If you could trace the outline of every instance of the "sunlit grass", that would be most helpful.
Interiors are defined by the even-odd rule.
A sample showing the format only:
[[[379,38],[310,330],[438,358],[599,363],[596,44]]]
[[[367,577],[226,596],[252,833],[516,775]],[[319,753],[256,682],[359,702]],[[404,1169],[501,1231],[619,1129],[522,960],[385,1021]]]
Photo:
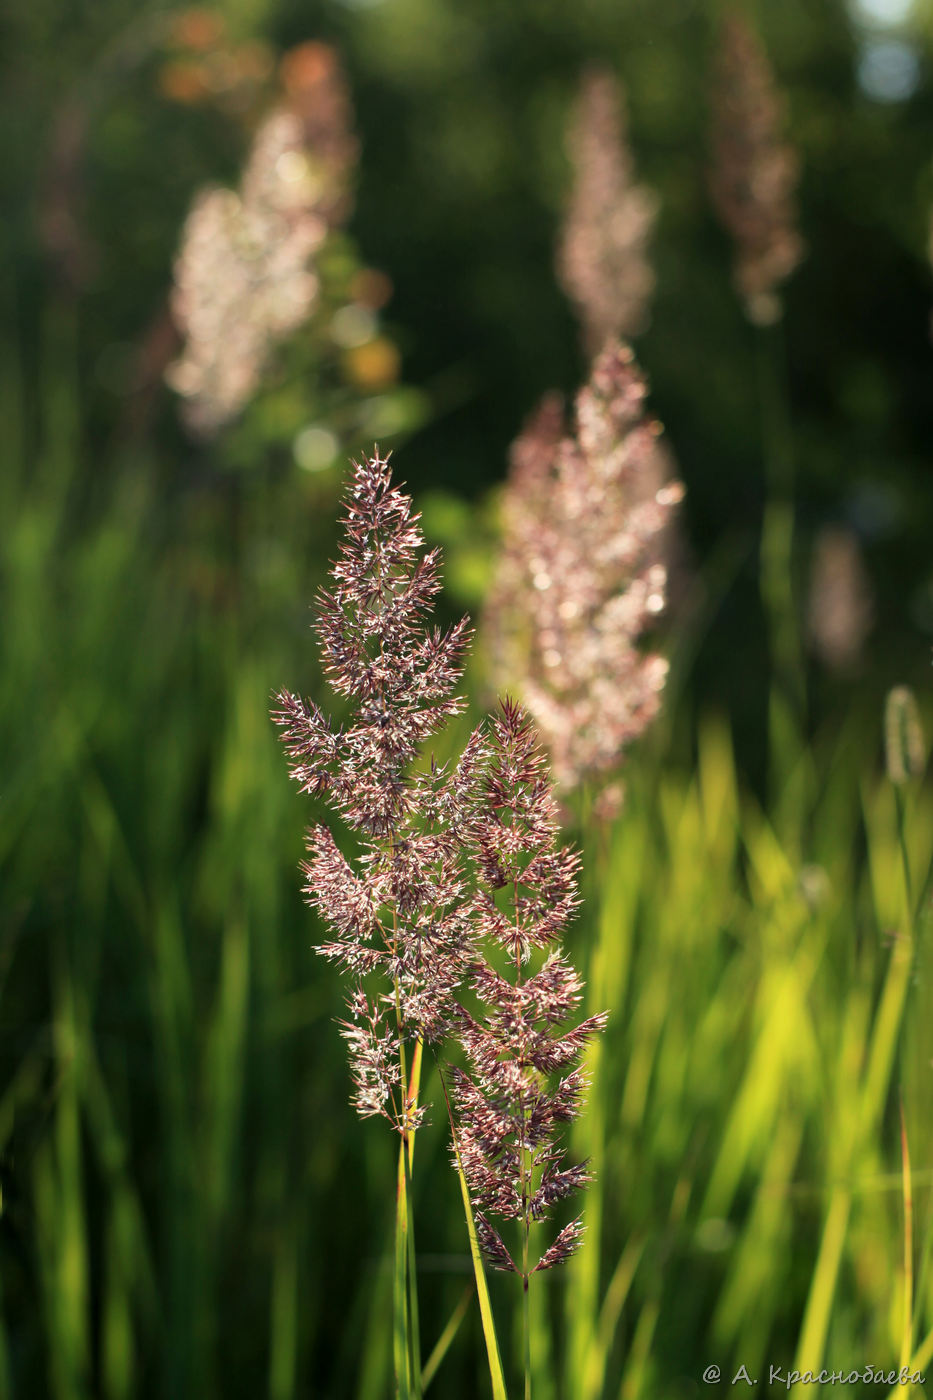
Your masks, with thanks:
[[[2,546],[0,869],[4,911],[0,939],[0,1165],[0,1395],[62,1397],[386,1396],[392,1392],[390,1145],[351,1117],[341,1046],[330,1024],[340,996],[312,947],[316,932],[292,878],[306,814],[284,781],[267,710],[272,687],[306,663],[305,605],[332,549],[333,503],[286,482],[240,499],[236,541],[223,533],[229,499],[159,489],[137,463],[110,464],[92,503],[75,497],[80,444],[63,374],[54,380],[36,467],[27,471],[15,418],[5,419],[7,523]],[[575,1142],[597,1169],[586,1203],[587,1243],[564,1276],[543,1280],[532,1315],[536,1400],[692,1395],[704,1367],[897,1365],[909,1342],[914,1362],[931,1360],[931,1175],[928,873],[933,852],[933,802],[920,781],[904,788],[902,810],[881,765],[881,716],[855,707],[849,723],[807,744],[785,729],[766,799],[737,771],[726,719],[672,720],[695,764],[645,749],[628,764],[626,807],[612,830],[582,828],[586,906],[570,938],[594,1010],[610,1009],[607,1036],[590,1050],[591,1096]],[[415,1195],[424,1360],[456,1313],[472,1273],[457,1179],[448,1164],[441,1087],[430,1073]],[[472,1398],[490,1385],[476,1303],[446,1340],[430,1393]],[[499,1325],[510,1395],[522,1368],[515,1333]],[[913,1213],[912,1280],[905,1268],[905,1184]],[[489,1283],[497,1316],[509,1317],[509,1296],[495,1277]],[[905,1179],[898,1106],[902,1097],[911,1170]]]

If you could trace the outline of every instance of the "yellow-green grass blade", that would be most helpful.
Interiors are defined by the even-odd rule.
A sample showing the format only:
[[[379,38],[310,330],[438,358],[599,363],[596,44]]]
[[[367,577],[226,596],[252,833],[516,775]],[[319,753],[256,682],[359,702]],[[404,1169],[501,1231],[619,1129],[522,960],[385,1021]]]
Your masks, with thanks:
[[[799,1370],[811,1369],[817,1371],[821,1369],[830,1322],[832,1306],[848,1228],[852,1202],[851,1190],[840,1187],[833,1191],[822,1235],[816,1264],[813,1274],[794,1366]]]
[[[420,1333],[417,1299],[416,1255],[414,1237],[412,1205],[412,1188],[410,1154],[412,1133],[408,1133],[409,1151],[403,1141],[400,1151],[400,1166],[404,1181],[403,1187],[407,1202],[405,1216],[406,1270],[408,1293],[407,1315],[408,1319],[408,1345],[410,1384],[412,1400],[420,1400],[422,1392]]]
[[[507,1394],[483,1260],[476,1230],[469,1190],[463,1168],[452,1110],[443,1073],[438,1065],[439,1073],[448,1113],[469,1241],[491,1381],[493,1400],[507,1400]]]
[[[657,1297],[651,1297],[642,1307],[636,1325],[619,1394],[619,1400],[638,1400],[641,1396],[651,1394],[649,1385],[652,1348],[661,1306]]]
[[[463,1291],[457,1304],[424,1366],[422,1374],[422,1387],[425,1392],[435,1377],[455,1338],[463,1320],[467,1313],[474,1289],[473,1283],[469,1283]]]
[[[400,1147],[397,1179],[394,1286],[394,1320],[393,1343],[397,1400],[411,1400],[411,1374],[408,1272],[408,1196],[404,1142]]]
[[[912,1346],[913,1268],[913,1205],[910,1154],[903,1105],[903,1101],[900,1105],[900,1126],[903,1186],[904,1244],[904,1315],[901,1354],[901,1365],[905,1366],[909,1362]]]
[[[405,1185],[409,1203],[407,1224],[409,1348],[411,1361],[412,1393],[414,1400],[418,1400],[422,1393],[420,1328],[417,1289],[417,1263],[414,1233],[412,1179],[415,1140],[416,1132],[412,1122],[418,1103],[423,1057],[423,1041],[419,1038],[416,1042],[412,1057],[412,1063],[406,1098],[406,1116],[408,1129],[400,1150],[400,1160],[405,1176]]]
[[[390,1350],[390,1331],[394,1326],[390,1296],[393,1284],[394,1259],[386,1252],[372,1281],[366,1326],[358,1340],[357,1350],[359,1361],[355,1389],[353,1393],[354,1400],[385,1400],[388,1358]]]
[[[597,1397],[602,1394],[605,1383],[607,1363],[620,1317],[645,1247],[644,1239],[630,1239],[617,1263],[605,1293],[592,1344],[588,1351],[583,1372],[580,1378],[580,1396]]]
[[[504,1376],[481,1252],[476,1231],[469,1192],[457,1148],[457,1169],[460,1182],[475,1278],[491,1381],[493,1400],[507,1400]]]

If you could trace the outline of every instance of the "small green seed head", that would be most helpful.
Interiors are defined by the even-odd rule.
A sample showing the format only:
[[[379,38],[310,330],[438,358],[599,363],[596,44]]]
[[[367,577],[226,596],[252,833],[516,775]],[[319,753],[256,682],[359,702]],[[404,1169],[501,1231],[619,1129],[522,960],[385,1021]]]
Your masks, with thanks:
[[[915,696],[908,686],[896,686],[888,693],[885,710],[885,754],[887,775],[893,784],[902,785],[923,772],[926,758],[924,737]]]

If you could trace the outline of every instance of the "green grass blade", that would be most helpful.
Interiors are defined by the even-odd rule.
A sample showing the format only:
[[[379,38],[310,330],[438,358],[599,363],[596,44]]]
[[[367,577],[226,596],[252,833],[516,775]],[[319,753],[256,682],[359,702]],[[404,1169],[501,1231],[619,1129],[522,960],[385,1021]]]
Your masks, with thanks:
[[[404,1140],[400,1147],[399,1167],[401,1178],[401,1188],[406,1198],[405,1218],[406,1278],[408,1291],[407,1310],[407,1322],[408,1326],[407,1347],[409,1363],[410,1388],[412,1400],[420,1400],[422,1392],[420,1333],[417,1300],[416,1256],[411,1205],[412,1199],[411,1168],[410,1157],[413,1134],[408,1133],[408,1151]]]
[[[901,1355],[901,1367],[906,1366],[910,1359],[912,1344],[913,1272],[913,1204],[910,1156],[903,1102],[900,1103],[900,1130],[902,1155],[904,1234],[904,1316]]]
[[[795,1361],[795,1368],[819,1370],[823,1361],[832,1308],[849,1222],[852,1201],[851,1192],[839,1187],[833,1193],[824,1226],[816,1264],[814,1269]]]
[[[481,1250],[479,1245],[468,1187],[463,1169],[451,1106],[443,1073],[437,1066],[447,1108],[456,1160],[456,1167],[460,1183],[480,1311],[491,1381],[493,1400],[508,1400],[501,1360]]]
[[[397,1187],[395,1241],[394,1298],[394,1320],[393,1343],[397,1400],[411,1400],[410,1371],[408,1288],[408,1199],[404,1142],[400,1148]]]
[[[468,1188],[457,1148],[457,1169],[460,1182],[480,1310],[489,1366],[494,1400],[507,1400],[504,1377],[482,1257],[477,1235]]]
[[[298,1231],[284,1227],[279,1233],[273,1266],[270,1317],[270,1349],[268,1379],[268,1400],[290,1400],[294,1396],[297,1359],[298,1319]]]
[[[465,1288],[451,1316],[443,1330],[423,1369],[422,1378],[422,1389],[427,1391],[454,1340],[468,1309],[473,1293],[474,1286],[471,1282]]]
[[[407,1224],[407,1252],[409,1346],[412,1400],[419,1400],[423,1393],[419,1313],[417,1291],[417,1262],[414,1233],[412,1177],[415,1136],[415,1129],[410,1127],[400,1149],[400,1167],[405,1177],[405,1188],[408,1199]],[[418,1102],[423,1056],[423,1043],[419,1038],[415,1045],[406,1099],[406,1113],[411,1123]]]
[[[356,1336],[354,1349],[358,1358],[356,1385],[353,1394],[353,1400],[385,1400],[387,1385],[386,1363],[389,1351],[389,1332],[392,1326],[391,1318],[390,1293],[393,1281],[393,1261],[386,1256],[372,1282],[365,1327]]]
[[[635,1239],[628,1242],[619,1259],[607,1288],[593,1342],[587,1355],[585,1371],[581,1379],[582,1391],[588,1396],[598,1396],[603,1393],[605,1383],[607,1362],[615,1337],[621,1314],[645,1247],[643,1239]]]

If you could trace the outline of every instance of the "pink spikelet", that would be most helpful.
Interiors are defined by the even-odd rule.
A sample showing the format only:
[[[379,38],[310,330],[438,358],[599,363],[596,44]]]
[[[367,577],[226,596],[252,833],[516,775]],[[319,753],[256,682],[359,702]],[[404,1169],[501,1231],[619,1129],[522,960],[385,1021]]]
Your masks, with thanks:
[[[345,855],[330,824],[318,824],[308,832],[305,893],[330,935],[318,950],[348,973],[352,988],[342,1032],[349,1048],[356,1107],[362,1116],[382,1115],[404,1134],[419,1122],[422,1111],[405,1102],[407,1086],[401,1084],[400,1052],[405,1041],[442,1042],[455,1015],[454,994],[467,973],[472,939],[470,885],[464,869],[463,832],[472,819],[485,753],[481,730],[471,735],[456,766],[411,772],[423,745],[465,704],[455,692],[469,635],[466,618],[446,631],[428,628],[425,619],[439,586],[439,551],[424,552],[422,534],[409,497],[393,486],[388,465],[378,454],[353,467],[340,558],[331,569],[331,586],[320,594],[316,627],[328,681],[348,711],[342,725],[330,720],[318,706],[283,689],[272,716],[281,727],[292,776],[303,791],[324,798],[355,838],[355,851]]]
[[[863,657],[864,647],[874,621],[874,604],[872,588],[857,535],[848,527],[828,525],[818,530],[813,547],[808,604],[808,637],[812,650],[828,669],[845,673],[856,669]]]
[[[749,320],[762,326],[779,320],[783,311],[777,290],[801,262],[805,249],[798,231],[795,193],[799,166],[795,150],[781,137],[783,110],[767,55],[757,35],[741,15],[732,12],[722,24],[712,98],[710,193],[721,223],[731,235],[735,246],[735,283]]]
[[[494,1267],[528,1274],[554,1266],[571,1255],[582,1236],[579,1220],[567,1225],[534,1264],[528,1255],[531,1226],[591,1179],[585,1164],[565,1165],[556,1140],[559,1128],[577,1116],[586,1081],[578,1063],[588,1039],[605,1027],[604,1014],[573,1023],[582,995],[582,982],[558,945],[562,932],[577,910],[578,856],[568,848],[557,847],[557,815],[545,758],[528,715],[508,699],[491,725],[492,755],[486,770],[484,799],[471,825],[471,843],[477,867],[476,929],[482,954],[472,965],[470,984],[477,1009],[463,1008],[458,1034],[469,1069],[452,1071],[460,1159],[476,1209],[477,1231],[486,1256]],[[520,1251],[511,1251],[489,1217],[518,1222]]]
[[[608,70],[594,69],[585,74],[568,136],[568,148],[574,172],[573,192],[566,216],[558,257],[558,276],[569,298],[576,307],[590,354],[596,354],[610,336],[632,337],[646,328],[648,305],[656,281],[646,252],[659,205],[655,193],[635,182],[633,159],[628,145],[621,85]]]
[[[169,368],[166,381],[183,397],[185,421],[194,432],[209,437],[235,417],[255,393],[276,346],[309,319],[319,299],[319,282],[313,262],[331,228],[345,221],[349,208],[349,186],[358,148],[350,130],[350,102],[335,56],[314,87],[269,112],[256,133],[238,191],[211,186],[197,195],[186,222],[175,267],[172,314],[184,342],[181,355]]]
[[[646,384],[628,347],[611,342],[596,360],[588,385],[577,395],[574,433],[564,434],[559,400],[547,398],[515,444],[503,510],[505,550],[486,616],[489,651],[498,686],[515,688],[532,714],[550,754],[558,792],[565,796],[586,786],[601,792],[607,815],[618,795],[612,784],[625,750],[658,714],[668,663],[659,655],[641,650],[640,639],[666,606],[667,560],[672,512],[684,494],[680,482],[665,479],[669,470],[657,423],[645,413]]]

